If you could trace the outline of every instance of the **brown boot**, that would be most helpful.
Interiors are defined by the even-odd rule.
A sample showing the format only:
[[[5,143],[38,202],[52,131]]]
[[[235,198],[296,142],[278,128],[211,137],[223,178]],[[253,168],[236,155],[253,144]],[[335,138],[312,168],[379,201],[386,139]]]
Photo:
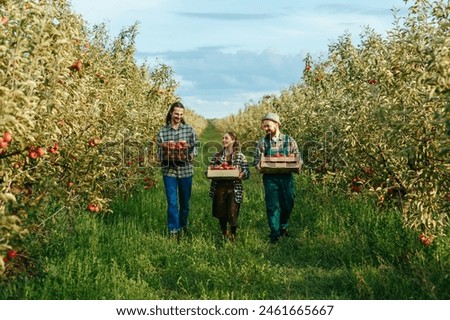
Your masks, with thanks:
[[[228,240],[230,236],[229,232],[227,231],[229,230],[224,230],[226,231],[222,231],[223,238],[224,240]]]
[[[231,228],[231,232],[230,241],[233,242],[236,240],[237,227],[233,226]]]

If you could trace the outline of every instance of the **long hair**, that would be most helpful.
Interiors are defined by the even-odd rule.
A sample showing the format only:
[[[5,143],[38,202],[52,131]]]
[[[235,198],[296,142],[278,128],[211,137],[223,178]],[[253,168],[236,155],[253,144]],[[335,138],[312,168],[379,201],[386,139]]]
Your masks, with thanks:
[[[172,112],[173,112],[175,108],[180,108],[185,109],[184,105],[180,102],[175,102],[171,104],[168,112],[166,116],[166,124],[170,124],[171,122]],[[183,117],[181,120],[181,123],[185,124],[185,121]]]
[[[233,153],[237,153],[240,152],[240,144],[237,136],[235,132],[231,131],[229,131],[225,133],[227,134],[234,140],[233,149]]]

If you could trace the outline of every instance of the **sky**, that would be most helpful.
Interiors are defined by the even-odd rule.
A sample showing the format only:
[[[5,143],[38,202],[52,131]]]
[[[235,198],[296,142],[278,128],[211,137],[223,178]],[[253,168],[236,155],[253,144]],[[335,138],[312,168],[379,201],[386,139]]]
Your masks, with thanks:
[[[403,0],[379,0],[375,1],[349,0],[218,0],[69,0],[75,13],[80,14],[89,26],[105,23],[113,39],[121,30],[139,22],[139,33],[136,39],[136,61],[139,65],[146,62],[152,67],[163,62],[172,68],[175,80],[180,84],[175,93],[186,107],[207,118],[220,118],[235,114],[249,104],[258,102],[266,95],[276,95],[301,81],[304,59],[308,53],[317,58],[326,58],[328,47],[346,33],[350,34],[356,46],[365,27],[370,27],[383,36],[393,27],[393,9],[399,9],[399,16],[405,15],[411,2],[405,4]]]

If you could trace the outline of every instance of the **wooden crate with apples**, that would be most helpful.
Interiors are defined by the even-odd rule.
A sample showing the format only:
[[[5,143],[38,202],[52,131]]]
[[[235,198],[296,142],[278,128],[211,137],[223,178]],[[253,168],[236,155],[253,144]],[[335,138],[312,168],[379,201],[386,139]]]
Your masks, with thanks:
[[[183,141],[176,142],[172,141],[168,141],[170,142],[165,142],[161,144],[162,155],[162,159],[164,160],[179,161],[186,161],[188,160],[189,152],[189,145],[187,142]]]
[[[301,169],[301,164],[300,157],[283,156],[277,155],[279,156],[270,156],[261,158],[261,173],[299,173]]]
[[[225,165],[223,164],[221,165],[217,165],[209,166],[207,172],[207,178],[213,179],[228,180],[234,180],[239,178],[239,174],[240,172],[239,167]]]

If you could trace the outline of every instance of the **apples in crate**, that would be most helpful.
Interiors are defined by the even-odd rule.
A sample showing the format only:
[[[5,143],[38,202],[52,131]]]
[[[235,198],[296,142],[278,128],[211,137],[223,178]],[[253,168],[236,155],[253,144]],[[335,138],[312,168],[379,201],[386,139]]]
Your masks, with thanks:
[[[185,161],[188,157],[188,151],[190,144],[185,141],[177,141],[179,142],[171,141],[167,141],[169,142],[165,142],[161,143],[162,155],[164,160],[166,160]]]
[[[228,165],[225,161],[220,165],[212,165],[208,167],[207,173],[207,177],[213,179],[235,179],[239,178],[239,167],[233,166]]]
[[[301,163],[300,158],[292,155],[288,156],[281,154],[276,154],[272,156],[262,157],[261,160],[261,172],[264,173],[291,173],[289,172],[299,173],[301,169]]]

